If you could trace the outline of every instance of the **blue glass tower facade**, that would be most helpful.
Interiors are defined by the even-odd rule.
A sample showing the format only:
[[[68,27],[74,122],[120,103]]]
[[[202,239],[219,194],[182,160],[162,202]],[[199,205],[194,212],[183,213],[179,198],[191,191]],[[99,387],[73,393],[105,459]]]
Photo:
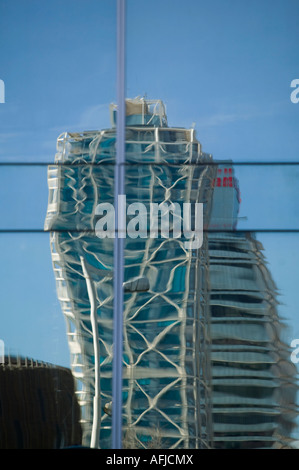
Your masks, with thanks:
[[[296,378],[296,369],[290,360],[289,346],[283,340],[284,324],[278,313],[278,291],[268,267],[262,244],[258,241],[254,233],[236,230],[240,203],[240,192],[232,163],[222,161],[217,163],[217,173],[214,183],[213,206],[211,211],[209,241],[210,321],[211,343],[211,362],[213,397],[213,425],[214,447],[242,449],[251,448],[287,448],[292,446],[292,433],[297,413],[296,398],[297,391]]]
[[[111,236],[125,236],[124,269],[125,288],[123,311],[123,446],[129,448],[282,448],[291,446],[291,437],[296,415],[296,395],[295,366],[290,362],[288,348],[282,339],[283,326],[277,310],[277,290],[266,263],[262,246],[253,234],[237,230],[240,194],[232,162],[214,161],[210,155],[203,153],[193,129],[169,128],[163,102],[137,99],[126,101],[126,160],[124,206],[127,210],[125,232],[116,235],[110,211],[114,204],[115,124],[115,106],[111,107],[112,128],[100,131],[62,134],[58,139],[56,161],[48,170],[49,202],[45,228],[51,232],[51,249],[58,294],[66,322],[72,369],[76,381],[83,431],[83,445],[111,448],[113,333],[113,300],[114,240]],[[191,243],[196,239],[196,203],[202,207],[204,229],[198,247]],[[191,207],[190,212],[183,212],[187,202]],[[153,223],[152,215],[160,215]]]
[[[127,229],[134,226],[125,242],[124,278],[126,282],[139,278],[146,279],[149,287],[145,291],[127,290],[124,297],[123,398],[124,447],[210,448],[212,439],[209,342],[208,239],[204,232],[199,248],[190,248],[190,235],[195,222],[193,209],[196,203],[203,206],[203,220],[206,225],[210,216],[215,168],[211,163],[211,156],[202,152],[193,129],[169,128],[162,102],[135,99],[127,101],[125,198],[127,206],[135,210],[134,204],[142,203],[148,217],[142,227],[127,216]],[[51,249],[58,294],[66,321],[72,368],[77,384],[77,394],[81,409],[85,445],[90,445],[95,423],[99,434],[98,447],[107,448],[111,446],[112,379],[113,315],[113,240],[108,233],[96,233],[97,223],[102,221],[98,210],[106,204],[113,205],[115,148],[116,131],[113,127],[107,130],[63,135],[58,139],[56,164],[48,169],[49,203],[45,228],[51,231]],[[159,210],[160,221],[167,217],[169,233],[165,234],[163,224],[156,226],[153,235],[151,217],[153,203]],[[189,215],[189,232],[183,230],[184,202],[192,206]],[[95,371],[95,354],[99,357],[99,368]],[[100,411],[95,417],[95,400]],[[114,107],[110,111],[114,122]]]

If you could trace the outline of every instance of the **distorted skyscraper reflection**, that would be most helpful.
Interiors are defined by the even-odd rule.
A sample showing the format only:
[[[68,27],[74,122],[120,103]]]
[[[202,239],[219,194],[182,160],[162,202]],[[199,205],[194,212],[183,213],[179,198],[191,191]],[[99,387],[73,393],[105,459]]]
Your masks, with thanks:
[[[277,309],[278,302],[277,289],[268,269],[262,245],[256,238],[255,234],[236,231],[240,195],[238,185],[231,162],[222,162],[218,167],[215,183],[214,195],[210,226],[215,232],[209,234],[209,261],[211,341],[212,345],[211,362],[213,381],[213,414],[214,448],[284,448],[291,445],[291,436],[294,429],[297,411],[296,400],[296,369],[290,360],[290,352],[288,347],[282,340],[282,332],[285,326],[279,317]]]
[[[138,236],[125,239],[125,282],[140,278],[148,280],[147,290],[125,291],[124,308],[123,403],[124,447],[188,448],[285,446],[293,426],[295,393],[294,372],[285,347],[280,340],[280,323],[276,309],[276,292],[262,255],[260,246],[253,235],[235,232],[240,192],[230,163],[212,161],[212,156],[203,152],[193,129],[173,128],[168,126],[163,102],[139,99],[127,100],[125,190],[127,203],[142,202],[148,209],[151,204],[203,204],[203,224],[213,232],[204,231],[200,249],[186,249],[186,235],[183,231],[180,237],[163,237],[160,230],[157,238]],[[113,305],[113,239],[108,236],[101,238],[94,233],[98,217],[96,209],[100,203],[114,204],[115,108],[111,106],[112,128],[100,131],[64,134],[59,137],[55,164],[48,169],[49,202],[45,228],[51,231],[51,248],[58,295],[66,319],[73,374],[76,379],[83,431],[83,445],[90,445],[93,433],[98,432],[98,447],[111,448]],[[99,369],[95,368],[95,354],[100,358]],[[95,400],[101,411],[95,415]],[[170,228],[174,227],[174,218],[170,218]],[[194,227],[194,212],[190,218]]]

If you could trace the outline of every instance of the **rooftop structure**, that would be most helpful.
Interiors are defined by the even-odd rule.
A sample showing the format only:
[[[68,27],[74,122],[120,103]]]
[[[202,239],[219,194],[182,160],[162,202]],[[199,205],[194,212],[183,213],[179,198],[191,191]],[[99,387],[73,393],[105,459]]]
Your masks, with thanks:
[[[0,449],[59,449],[71,446],[79,446],[82,441],[82,432],[79,422],[80,412],[74,391],[74,379],[69,369],[29,358],[28,357],[4,356],[0,366]]]

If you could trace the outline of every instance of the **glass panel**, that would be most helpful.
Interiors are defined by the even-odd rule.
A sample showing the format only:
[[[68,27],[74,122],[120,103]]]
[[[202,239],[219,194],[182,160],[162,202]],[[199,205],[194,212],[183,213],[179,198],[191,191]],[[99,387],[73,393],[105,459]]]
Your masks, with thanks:
[[[73,346],[80,331],[73,315],[63,316],[70,301],[67,297],[66,283],[52,253],[51,236],[44,228],[48,209],[51,215],[57,202],[57,181],[52,171],[60,135],[93,130],[97,131],[110,126],[109,106],[116,98],[116,2],[85,0],[27,0],[0,1],[0,38],[1,60],[0,86],[0,178],[1,220],[0,224],[1,274],[1,307],[2,317],[0,339],[0,448],[65,448],[71,446],[90,446],[94,374],[90,373],[88,390],[81,373],[86,357]]]
[[[296,354],[292,354],[298,345],[291,340],[297,336],[296,301],[298,234],[298,212],[297,208],[298,168],[299,79],[296,71],[299,9],[295,1],[278,1],[269,8],[269,2],[176,1],[154,2],[127,0],[127,99],[138,97],[143,104],[141,125],[144,142],[137,141],[144,160],[154,151],[150,136],[148,113],[144,111],[146,101],[161,100],[165,105],[167,117],[155,132],[157,159],[167,165],[160,168],[161,178],[152,171],[155,182],[152,193],[158,200],[185,203],[193,201],[192,196],[204,204],[204,232],[202,248],[192,254],[197,261],[196,268],[180,273],[180,281],[185,287],[184,294],[196,293],[200,300],[192,305],[182,305],[183,294],[171,277],[184,263],[177,259],[165,278],[157,276],[159,282],[153,289],[155,293],[167,286],[167,298],[180,306],[181,334],[177,348],[164,354],[176,364],[175,350],[181,352],[180,398],[176,419],[177,429],[184,430],[184,439],[170,442],[174,446],[225,448],[271,448],[298,447],[297,371]],[[169,393],[167,397],[167,405],[159,401],[158,412],[163,411],[170,420],[160,434],[160,442],[167,447],[167,433],[172,433],[173,404],[177,398]],[[187,164],[194,153],[196,138],[200,142],[198,163],[200,168],[195,182],[180,158]],[[146,178],[136,180],[135,194],[139,201],[145,193]],[[161,270],[172,258],[170,253],[158,253]],[[193,386],[194,397],[189,394],[188,381],[190,377],[200,380],[199,387]],[[136,428],[137,437],[143,444],[151,432]],[[199,321],[199,328],[187,329],[192,315]],[[151,333],[145,322],[140,328],[145,338],[151,339]],[[168,310],[160,307],[160,321],[169,320]],[[158,346],[160,352],[169,339],[166,335]],[[153,379],[146,387],[154,394],[155,386]],[[197,419],[184,421],[195,410]],[[139,345],[132,342],[132,348],[137,355]],[[193,274],[201,283],[194,288]],[[133,175],[135,170],[128,166],[127,174]],[[180,166],[177,172],[171,164],[175,162]],[[205,315],[200,317],[207,302],[208,308]],[[210,184],[213,192],[204,192]],[[187,191],[186,178],[192,191]],[[156,380],[161,380],[156,370]],[[169,392],[176,388],[169,385]]]
[[[220,223],[222,228],[232,229],[232,222],[225,223],[225,218],[234,217],[236,227],[240,230],[263,231],[299,231],[299,212],[297,206],[299,195],[298,181],[299,177],[299,165],[292,163],[274,164],[234,164],[230,162],[210,160],[211,172],[216,171],[215,177],[210,180],[215,191],[213,197],[213,220],[209,224],[210,229],[217,230]],[[43,230],[47,209],[52,210],[59,199],[65,206],[63,212],[71,211],[71,188],[64,194],[58,187],[57,175],[67,175],[70,181],[72,173],[76,177],[88,178],[90,167],[83,168],[82,162],[92,162],[89,153],[89,144],[98,133],[96,132],[67,138],[73,145],[72,155],[77,159],[78,164],[71,169],[60,162],[60,167],[55,166],[54,157],[52,165],[2,165],[0,176],[0,204],[1,216],[0,229]],[[135,202],[143,202],[144,185],[148,184],[150,174],[152,170],[158,171],[159,162],[153,168],[149,165],[153,154],[150,148],[151,142],[148,138],[149,130],[141,132],[138,128],[127,132],[127,173],[131,183],[135,183]],[[177,132],[170,142],[165,141],[166,133],[162,132],[161,139],[163,152],[176,163],[176,171],[181,172],[177,155],[186,154],[188,141],[177,140]],[[93,170],[95,184],[103,186],[106,178],[113,178],[114,162],[107,159],[108,152],[105,147],[106,157],[104,164]],[[183,199],[182,191],[184,187],[181,179],[172,189],[172,201]],[[160,181],[160,189],[156,188],[156,198],[154,202],[160,202],[164,190]],[[75,219],[70,219],[67,225],[59,228],[78,229]],[[92,211],[94,205],[93,192],[89,187],[88,201]],[[107,145],[111,134],[115,140],[115,130],[110,133],[101,143],[102,149]],[[12,182],[14,186],[14,197],[7,201],[7,195],[11,193]],[[230,197],[234,197],[232,207],[226,205]],[[82,220],[81,227],[87,229],[91,227]],[[59,140],[58,149],[63,147],[63,136]],[[109,115],[108,105],[105,113]],[[134,161],[134,172],[131,165]],[[70,159],[65,162],[71,163]]]
[[[2,257],[1,270],[1,281],[2,285],[1,308],[3,315],[1,330],[1,336],[5,343],[5,350],[6,354],[23,356],[69,367],[69,356],[66,339],[65,323],[61,314],[56,292],[55,280],[52,269],[51,255],[49,248],[49,235],[45,234],[17,233],[2,233],[0,237]]]
[[[1,447],[25,448],[78,446],[112,448],[113,397],[113,334],[115,239],[124,237],[124,263],[122,423],[123,448],[297,448],[299,440],[298,396],[299,330],[296,296],[299,245],[298,194],[298,97],[297,57],[299,6],[294,0],[263,1],[246,2],[153,0],[126,0],[125,194],[119,195],[119,209],[126,209],[124,217],[115,218],[115,169],[118,119],[116,53],[116,1],[74,0],[3,0],[0,4],[1,75],[0,80],[0,168],[2,321],[0,339],[0,413],[5,413]],[[17,416],[9,399],[13,391],[21,410]],[[35,410],[36,416],[27,422],[22,412]],[[22,388],[18,385],[21,372],[27,375]]]

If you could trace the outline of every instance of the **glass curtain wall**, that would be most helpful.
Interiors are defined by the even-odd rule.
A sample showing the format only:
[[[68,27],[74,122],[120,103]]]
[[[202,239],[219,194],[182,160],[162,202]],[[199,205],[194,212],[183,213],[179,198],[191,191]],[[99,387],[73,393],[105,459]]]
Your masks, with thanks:
[[[196,449],[299,448],[298,393],[299,331],[297,304],[299,226],[298,207],[298,142],[299,78],[297,73],[299,8],[296,0],[237,2],[180,0],[125,0],[125,31],[123,57],[123,103],[119,103],[119,74],[117,0],[54,0],[0,0],[0,181],[1,294],[0,375],[0,448],[65,448],[71,446],[111,449],[115,441],[115,421],[121,405],[121,447],[128,449]],[[121,392],[116,403],[113,387],[115,376],[115,305],[121,314]],[[124,164],[120,166],[124,185],[116,198],[116,172],[119,153],[121,108],[123,115]],[[122,279],[123,300],[116,293],[116,279]]]

